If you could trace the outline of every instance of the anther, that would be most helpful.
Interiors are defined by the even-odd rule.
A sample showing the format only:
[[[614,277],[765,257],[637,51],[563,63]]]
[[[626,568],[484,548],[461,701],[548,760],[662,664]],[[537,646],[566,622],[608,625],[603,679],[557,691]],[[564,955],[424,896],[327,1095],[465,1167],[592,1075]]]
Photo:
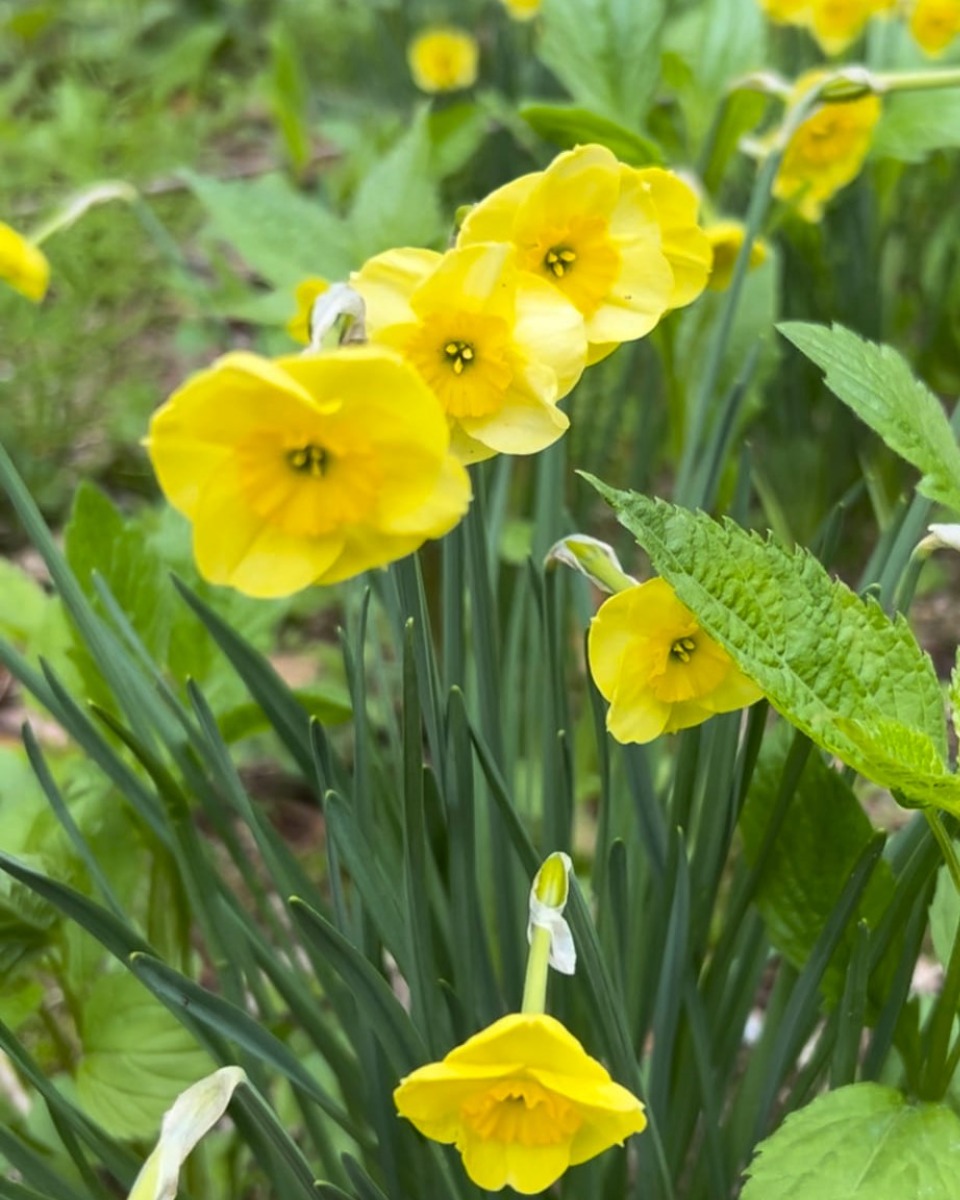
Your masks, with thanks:
[[[577,257],[576,252],[566,246],[557,246],[549,249],[544,258],[544,266],[558,278],[562,278],[567,270],[571,269]]]
[[[286,459],[289,466],[296,472],[310,475],[315,478],[323,477],[329,463],[328,453],[323,447],[309,443],[301,447],[296,448],[287,452]]]
[[[450,340],[444,347],[444,352],[450,363],[455,374],[459,375],[474,361],[475,355],[473,347],[468,343],[458,340]]]
[[[689,662],[693,653],[696,648],[696,643],[694,639],[690,637],[682,637],[673,642],[670,649],[670,655],[675,658],[684,663]]]

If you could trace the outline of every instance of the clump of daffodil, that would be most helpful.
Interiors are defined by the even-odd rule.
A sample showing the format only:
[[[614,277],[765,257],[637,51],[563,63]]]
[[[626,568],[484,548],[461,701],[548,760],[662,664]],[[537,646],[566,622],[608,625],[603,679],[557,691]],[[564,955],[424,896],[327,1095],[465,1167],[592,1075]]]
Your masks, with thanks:
[[[476,81],[478,73],[479,49],[476,40],[465,30],[451,26],[434,26],[424,30],[410,41],[407,51],[408,64],[415,83],[422,91],[433,94],[470,88]]]
[[[437,396],[450,422],[453,451],[465,462],[479,461],[496,453],[527,454],[541,450],[561,437],[570,422],[556,404],[576,383],[585,365],[586,343],[583,320],[577,309],[555,288],[541,278],[520,269],[513,245],[482,243],[443,253],[412,248],[388,251],[368,261],[350,280],[366,305],[366,331],[372,342],[387,345],[400,352]]]
[[[470,501],[467,473],[450,453],[447,421],[434,395],[410,366],[387,348],[357,346],[315,355],[268,360],[247,352],[230,353],[187,381],[153,416],[146,444],[159,482],[170,503],[192,521],[194,555],[203,578],[260,598],[289,595],[313,583],[333,583],[406,556],[428,539],[441,536],[459,521]]]
[[[839,54],[861,35],[870,19],[891,8],[891,0],[759,0],[760,6],[773,22],[798,25],[807,28],[824,51],[831,56]]]
[[[950,44],[960,33],[960,0],[915,0],[910,9],[909,27],[912,35],[918,44],[928,55],[935,56],[944,52]]]
[[[646,1128],[642,1103],[629,1091],[613,1081],[606,1070],[559,1021],[544,1013],[548,964],[572,974],[576,955],[562,912],[567,896],[570,859],[555,853],[542,866],[531,888],[529,937],[531,945],[522,1013],[505,1016],[451,1051],[442,1061],[425,1065],[404,1078],[394,1093],[396,1108],[426,1137],[457,1146],[470,1179],[487,1192],[509,1187],[530,1196],[548,1188],[571,1166],[582,1163]]]
[[[623,743],[647,743],[660,735],[700,724],[711,716],[751,705],[762,696],[759,688],[740,671],[723,647],[701,629],[691,611],[681,603],[666,580],[657,578],[618,592],[605,601],[589,625],[588,654],[592,676],[601,694],[610,702],[606,726],[614,738]]]
[[[0,222],[0,279],[35,303],[39,303],[46,294],[49,281],[50,269],[47,259],[38,247],[7,224]]]
[[[875,94],[866,94],[856,99],[822,103],[798,127],[787,144],[773,186],[773,195],[790,203],[805,220],[813,222],[821,219],[825,203],[858,175],[868,153],[874,129],[881,115],[881,101]],[[824,75],[824,71],[811,71],[798,78],[789,96],[787,113]]]
[[[512,19],[519,21],[530,21],[538,14],[542,6],[542,0],[500,0]]]
[[[721,291],[729,287],[731,282],[735,265],[745,238],[746,230],[742,222],[730,219],[725,219],[710,223],[704,229],[712,251],[712,267],[708,284],[712,290]],[[748,269],[752,270],[765,262],[768,255],[767,244],[758,237],[752,243],[749,254]]]
[[[467,214],[457,240],[460,248],[482,243],[508,242],[516,247],[518,266],[550,284],[577,308],[584,318],[589,345],[588,362],[595,362],[620,343],[646,335],[671,305],[675,277],[662,247],[661,227],[653,195],[638,173],[623,167],[611,152],[601,145],[586,145],[560,154],[546,170],[522,176],[493,192]]]

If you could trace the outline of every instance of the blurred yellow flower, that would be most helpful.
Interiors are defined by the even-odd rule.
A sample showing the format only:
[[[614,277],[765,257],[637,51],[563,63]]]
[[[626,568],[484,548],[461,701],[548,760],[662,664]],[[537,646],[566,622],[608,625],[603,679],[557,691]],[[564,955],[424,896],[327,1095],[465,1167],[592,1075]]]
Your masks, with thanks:
[[[479,50],[476,40],[466,31],[450,26],[435,26],[426,29],[411,40],[407,50],[407,60],[415,84],[425,93],[438,93],[469,88],[477,81]]]
[[[757,0],[761,9],[774,23],[784,23],[799,24],[803,22],[810,7],[811,0]]]
[[[519,266],[545,280],[565,295],[584,317],[588,342],[588,364],[606,355],[614,345],[646,335],[670,306],[674,285],[673,272],[661,246],[660,222],[651,191],[634,172],[624,171],[615,156],[602,145],[586,145],[560,154],[545,171],[524,175],[493,192],[471,210],[464,220],[457,242],[460,247],[483,242],[509,242],[517,246]]]
[[[705,232],[712,250],[712,268],[708,285],[712,290],[721,291],[729,287],[732,278],[734,267],[745,237],[745,227],[741,222],[727,219],[715,222],[706,227]],[[748,268],[752,270],[766,261],[768,250],[766,243],[762,239],[756,238],[750,249]]]
[[[7,224],[0,222],[0,278],[30,300],[39,303],[46,293],[49,281],[50,270],[48,261],[39,248]]]
[[[608,1073],[556,1019],[542,1014],[507,1015],[450,1052],[443,1061],[423,1066],[403,1079],[393,1095],[398,1111],[428,1138],[457,1146],[469,1178],[482,1189],[495,1192],[508,1185],[521,1194],[536,1194],[551,1186],[570,1166],[583,1163],[645,1128],[646,1121],[640,1101],[626,1089],[612,1081]]]
[[[295,289],[296,313],[287,324],[287,331],[293,339],[306,345],[310,343],[311,338],[310,321],[312,310],[317,297],[329,291],[330,285],[325,279],[318,277],[310,277],[301,282]]]
[[[725,650],[701,629],[691,611],[679,601],[669,583],[657,578],[616,593],[604,602],[591,623],[588,638],[589,665],[598,690],[610,702],[606,726],[614,738],[623,743],[646,743],[661,735],[702,723],[713,715],[751,705],[762,696],[760,689],[739,670]]]
[[[930,55],[940,55],[960,33],[960,0],[915,0],[910,13],[910,30],[913,37],[924,51]]]
[[[585,365],[586,343],[583,320],[578,310],[544,279],[519,269],[512,245],[480,243],[440,254],[430,250],[404,249],[388,251],[368,261],[350,280],[365,302],[367,331],[372,341],[394,347],[412,364],[437,396],[451,424],[451,450],[464,462],[479,461],[496,453],[527,454],[541,450],[561,437],[570,422],[556,404],[576,383]]]
[[[530,21],[538,14],[542,6],[542,0],[500,0],[512,18],[518,21]]]
[[[760,6],[773,22],[800,25],[808,29],[825,52],[830,55],[839,54],[861,35],[871,17],[888,10],[896,0],[759,0]]]
[[[260,598],[289,595],[314,583],[333,583],[405,556],[429,538],[442,536],[460,520],[471,498],[468,474],[449,452],[448,426],[435,396],[401,358],[387,349],[359,346],[272,361],[247,352],[230,353],[187,381],[153,416],[146,444],[159,482],[170,503],[192,521],[194,555],[203,578]]]
[[[825,203],[857,176],[868,153],[873,132],[881,113],[881,101],[873,94],[850,101],[823,103],[801,124],[788,143],[773,186],[773,195],[791,203],[806,221],[820,221]],[[787,110],[825,74],[819,70],[806,73],[798,79],[791,94]]]

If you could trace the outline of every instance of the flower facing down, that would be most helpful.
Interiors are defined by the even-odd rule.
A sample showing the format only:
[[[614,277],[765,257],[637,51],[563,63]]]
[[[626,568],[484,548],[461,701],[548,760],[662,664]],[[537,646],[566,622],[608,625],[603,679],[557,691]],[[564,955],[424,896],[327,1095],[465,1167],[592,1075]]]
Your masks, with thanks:
[[[661,246],[661,233],[654,200],[638,174],[623,169],[611,151],[599,145],[585,145],[560,154],[545,171],[524,175],[491,193],[467,214],[458,237],[458,247],[506,241],[516,246],[519,266],[550,284],[573,304],[584,318],[589,346],[587,362],[595,362],[618,344],[647,335],[670,305],[675,278]]]
[[[230,353],[186,382],[152,418],[146,444],[160,484],[170,503],[192,521],[194,555],[203,578],[260,598],[289,595],[313,583],[333,583],[408,555],[428,538],[441,536],[457,523],[469,504],[470,484],[464,468],[450,455],[447,422],[434,395],[399,357],[384,348],[350,347],[319,355],[268,360],[246,352]]]
[[[46,293],[50,272],[49,263],[39,248],[8,225],[0,222],[0,278],[33,302],[39,303]]]
[[[535,18],[542,6],[542,0],[501,0],[503,5],[514,20],[521,21],[529,21]]]
[[[876,95],[869,94],[854,100],[821,104],[799,127],[787,145],[773,187],[773,195],[793,204],[804,219],[813,222],[820,220],[825,203],[857,176],[868,153],[873,132],[881,113],[881,102]],[[823,73],[815,70],[799,78],[792,92],[792,104],[813,86]]]
[[[960,0],[915,0],[910,13],[910,32],[921,48],[929,55],[940,55],[960,33]]]
[[[706,227],[705,232],[712,250],[712,268],[708,285],[712,290],[719,291],[725,290],[730,285],[735,265],[745,238],[745,227],[741,222],[734,220],[720,220]],[[766,243],[757,237],[752,243],[749,254],[748,269],[752,270],[766,262],[768,251]]]
[[[439,93],[469,88],[477,81],[479,52],[476,40],[466,31],[453,27],[437,26],[426,29],[412,39],[407,50],[407,60],[414,81],[418,88],[427,93]]]
[[[370,260],[350,280],[366,304],[366,328],[372,342],[389,345],[411,363],[438,398],[450,421],[452,449],[463,462],[479,461],[496,453],[529,454],[555,442],[569,426],[568,418],[555,404],[576,384],[585,364],[586,341],[582,316],[559,291],[542,279],[519,269],[514,248],[504,243],[471,245],[442,254],[416,249],[390,250]]]
[[[835,55],[840,53],[862,33],[871,17],[888,10],[896,0],[759,0],[760,6],[773,22],[805,26],[827,54]]]
[[[617,593],[606,600],[590,624],[588,643],[589,666],[598,690],[610,702],[606,727],[617,741],[646,743],[661,735],[702,723],[711,716],[753,704],[762,694],[759,688],[741,672],[725,650],[700,628],[690,610],[680,602],[666,580],[657,578]]]
[[[611,1080],[609,1074],[555,1018],[540,1014],[507,1015],[450,1052],[443,1061],[421,1067],[402,1080],[393,1097],[397,1108],[422,1134],[439,1142],[456,1144],[470,1179],[484,1190],[496,1191],[508,1186],[523,1194],[536,1194],[551,1186],[570,1166],[582,1163],[644,1129],[646,1122],[640,1100]]]

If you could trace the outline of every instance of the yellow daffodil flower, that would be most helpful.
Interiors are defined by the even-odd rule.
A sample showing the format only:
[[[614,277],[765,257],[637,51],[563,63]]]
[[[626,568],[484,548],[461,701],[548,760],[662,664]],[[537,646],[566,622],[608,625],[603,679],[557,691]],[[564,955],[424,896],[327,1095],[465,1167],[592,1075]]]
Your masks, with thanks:
[[[501,2],[513,19],[522,22],[529,21],[535,18],[542,6],[542,0],[501,0]]]
[[[869,94],[855,100],[822,104],[801,124],[788,143],[773,186],[774,196],[791,203],[805,220],[813,222],[821,219],[825,203],[857,176],[868,153],[873,132],[881,113],[881,103],[877,95]],[[824,72],[815,71],[804,74],[797,82],[791,94],[791,104],[811,88]]]
[[[652,200],[661,234],[661,248],[673,272],[673,286],[667,307],[673,309],[687,306],[703,292],[710,272],[712,255],[708,240],[698,221],[699,199],[695,190],[677,175],[665,169],[622,167],[625,177],[638,180]]]
[[[838,55],[861,35],[871,17],[886,11],[891,7],[891,0],[759,0],[760,6],[773,22],[805,26],[828,55]]]
[[[45,295],[48,287],[50,271],[49,263],[39,248],[7,224],[0,222],[0,278],[33,302],[39,303]]]
[[[734,267],[745,237],[745,227],[741,222],[734,220],[721,220],[707,226],[705,232],[712,250],[712,268],[708,285],[712,290],[721,291],[729,287],[732,278]],[[754,240],[750,250],[748,268],[752,270],[766,261],[768,253],[767,244],[760,238]]]
[[[310,277],[301,282],[295,290],[296,313],[287,324],[287,331],[293,339],[305,345],[309,344],[311,339],[310,320],[313,307],[317,297],[329,291],[330,285],[328,281],[319,277]]]
[[[725,650],[700,628],[690,610],[679,601],[669,583],[659,577],[619,592],[605,601],[591,623],[588,638],[589,665],[597,688],[610,703],[606,726],[615,739],[623,743],[646,743],[661,735],[702,723],[713,715],[748,706],[760,698],[761,690],[739,670]]]
[[[774,23],[802,24],[810,7],[810,0],[757,0],[761,9]]]
[[[674,283],[673,272],[662,248],[657,209],[649,188],[635,171],[623,170],[613,153],[601,145],[586,145],[560,154],[546,170],[522,176],[493,192],[471,210],[464,221],[456,244],[461,247],[490,242],[509,242],[517,247],[519,266],[551,284],[583,314],[588,342],[588,364],[606,355],[614,345],[646,335],[670,306]]]
[[[529,454],[547,447],[562,435],[570,422],[556,404],[576,384],[585,364],[586,340],[581,314],[558,290],[538,276],[519,270],[515,248],[504,243],[471,245],[442,254],[427,250],[407,249],[388,251],[368,261],[350,280],[365,302],[368,337],[398,350],[436,394],[450,422],[453,452],[464,462],[479,461],[496,453]]]
[[[462,1156],[467,1175],[482,1189],[495,1192],[508,1185],[521,1194],[536,1194],[551,1186],[570,1166],[586,1161],[644,1129],[646,1122],[640,1100],[615,1082],[558,1020],[546,1015],[525,1013],[506,1016],[457,1047],[441,1061],[419,1068],[403,1079],[393,1095],[397,1110],[423,1134],[436,1141],[454,1144]]]
[[[478,73],[479,49],[476,41],[467,31],[451,26],[436,26],[425,29],[410,42],[407,51],[408,64],[415,83],[422,91],[433,94],[470,88],[476,81]]]
[[[941,54],[960,33],[960,0],[915,0],[910,13],[910,31],[915,40],[926,53],[933,56]]]
[[[406,556],[430,538],[442,536],[458,522],[470,502],[470,484],[464,468],[450,455],[447,422],[435,396],[409,365],[387,348],[356,346],[314,355],[268,360],[247,352],[230,353],[187,381],[152,418],[147,445],[160,485],[171,504],[192,521],[194,554],[203,578],[256,597],[285,596],[315,583],[333,583]]]

